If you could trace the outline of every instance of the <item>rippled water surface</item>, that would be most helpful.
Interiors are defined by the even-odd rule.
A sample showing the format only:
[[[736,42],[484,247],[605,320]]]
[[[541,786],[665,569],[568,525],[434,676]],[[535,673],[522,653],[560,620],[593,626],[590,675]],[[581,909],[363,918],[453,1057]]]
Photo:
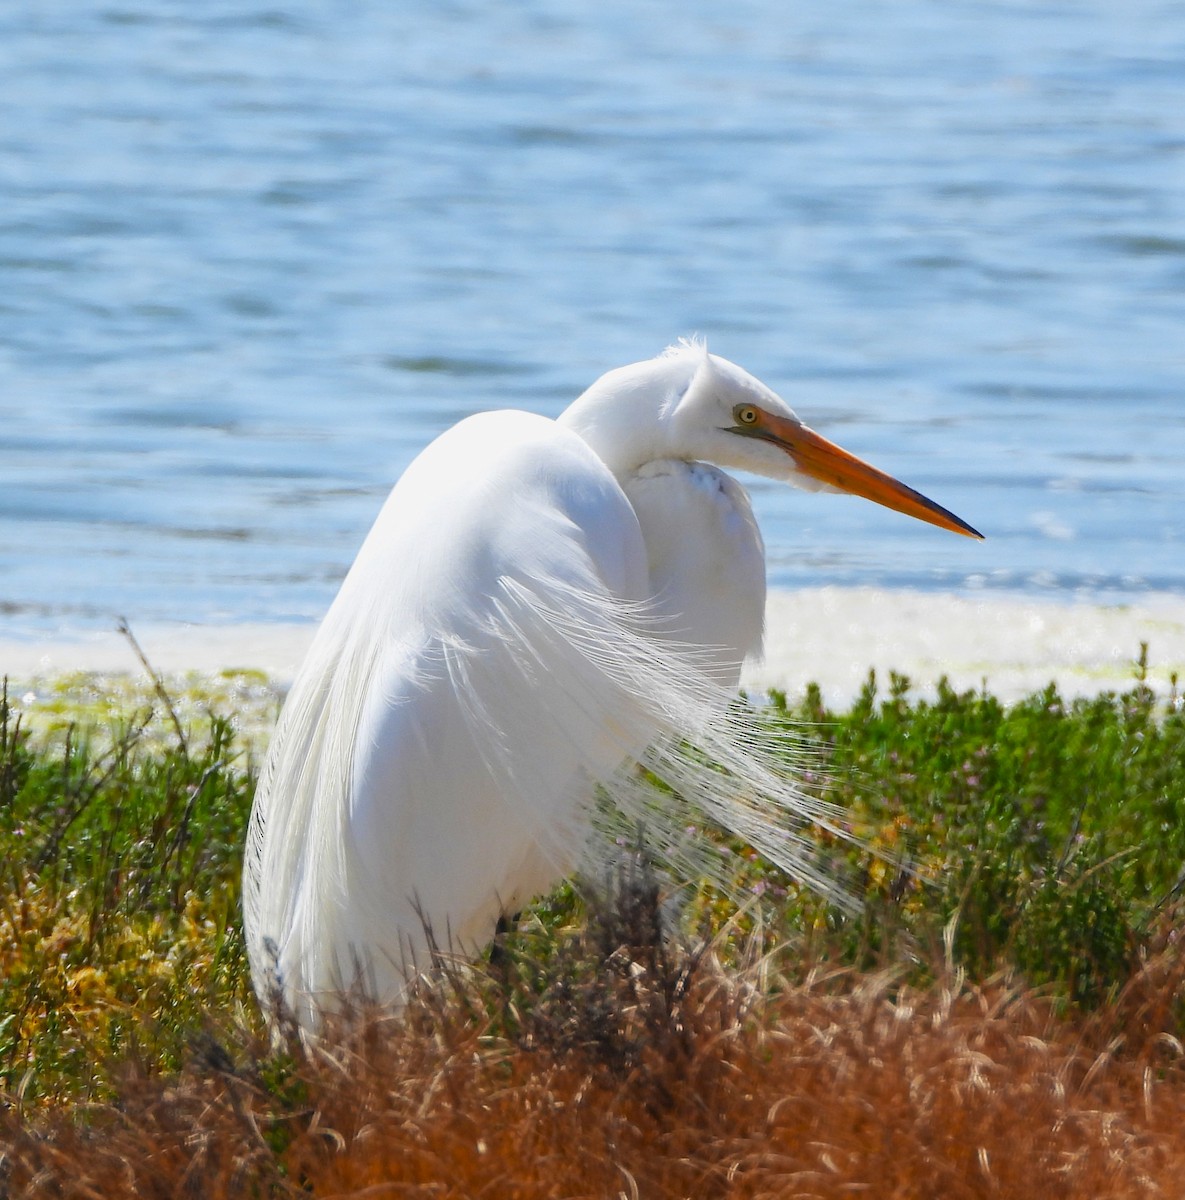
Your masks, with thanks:
[[[392,480],[431,435],[473,410],[513,404],[553,415],[605,368],[646,357],[693,330],[779,390],[812,425],[941,501],[990,536],[979,546],[860,502],[753,483],[775,584],[864,583],[925,588],[990,587],[1114,598],[1185,586],[1185,2],[972,3],[925,0],[794,6],[767,0],[680,4],[300,3],[50,0],[0,9],[0,622],[15,632],[134,619],[239,620],[315,616],[325,607]]]

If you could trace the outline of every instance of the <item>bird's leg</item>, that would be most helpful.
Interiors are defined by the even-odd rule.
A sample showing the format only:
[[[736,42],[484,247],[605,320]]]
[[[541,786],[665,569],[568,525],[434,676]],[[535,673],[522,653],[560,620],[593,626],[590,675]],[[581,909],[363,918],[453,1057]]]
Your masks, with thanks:
[[[504,976],[510,964],[510,958],[505,947],[505,938],[517,924],[522,912],[511,914],[502,913],[498,918],[495,927],[494,938],[490,946],[489,959],[490,967],[500,975]]]

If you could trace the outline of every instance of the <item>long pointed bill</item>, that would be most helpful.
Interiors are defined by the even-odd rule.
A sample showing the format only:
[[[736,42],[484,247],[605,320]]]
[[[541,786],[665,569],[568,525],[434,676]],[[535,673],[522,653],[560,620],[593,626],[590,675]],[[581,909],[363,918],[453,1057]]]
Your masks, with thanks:
[[[952,513],[911,488],[839,447],[804,425],[759,411],[757,426],[751,427],[754,434],[778,445],[787,452],[802,473],[829,486],[867,499],[896,511],[968,537],[982,539],[983,535]]]

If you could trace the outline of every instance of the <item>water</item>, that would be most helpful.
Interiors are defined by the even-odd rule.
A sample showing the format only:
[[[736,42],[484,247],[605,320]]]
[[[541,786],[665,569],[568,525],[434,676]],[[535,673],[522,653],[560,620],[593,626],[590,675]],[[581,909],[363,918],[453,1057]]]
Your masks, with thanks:
[[[930,0],[789,6],[770,0],[679,4],[297,3],[59,0],[0,9],[0,624],[15,633],[134,620],[244,621],[314,617],[323,610],[394,477],[432,435],[469,412],[510,404],[553,415],[605,368],[640,359],[693,330],[776,388],[816,427],[955,510],[990,537],[976,545],[860,502],[753,483],[775,584],[856,583],[928,589],[986,588],[1128,600],[1150,590],[1185,591],[1181,520],[1185,450],[1185,2],[1174,0],[973,3]]]

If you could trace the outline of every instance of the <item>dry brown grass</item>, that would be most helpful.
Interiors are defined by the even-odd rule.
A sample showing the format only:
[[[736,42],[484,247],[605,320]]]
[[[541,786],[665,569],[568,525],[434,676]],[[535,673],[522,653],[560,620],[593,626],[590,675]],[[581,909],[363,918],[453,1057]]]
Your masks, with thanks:
[[[357,1015],[336,1021],[332,1037],[312,1048],[291,1036],[281,1053],[239,1034],[203,1040],[184,1074],[167,1080],[125,1063],[117,1102],[68,1115],[24,1115],[16,1104],[0,1119],[0,1197],[417,1197],[705,1197],[1116,1198],[1180,1195],[1185,1166],[1185,1069],[1176,1033],[1184,970],[1167,928],[1163,945],[1101,1014],[1077,1018],[1040,995],[1003,981],[975,988],[954,980],[919,991],[898,985],[891,976],[817,972],[801,982],[758,986],[756,972],[725,971],[710,953],[673,950],[660,938],[649,901],[637,901],[544,961],[515,954],[486,973],[447,972],[399,1019]]]

